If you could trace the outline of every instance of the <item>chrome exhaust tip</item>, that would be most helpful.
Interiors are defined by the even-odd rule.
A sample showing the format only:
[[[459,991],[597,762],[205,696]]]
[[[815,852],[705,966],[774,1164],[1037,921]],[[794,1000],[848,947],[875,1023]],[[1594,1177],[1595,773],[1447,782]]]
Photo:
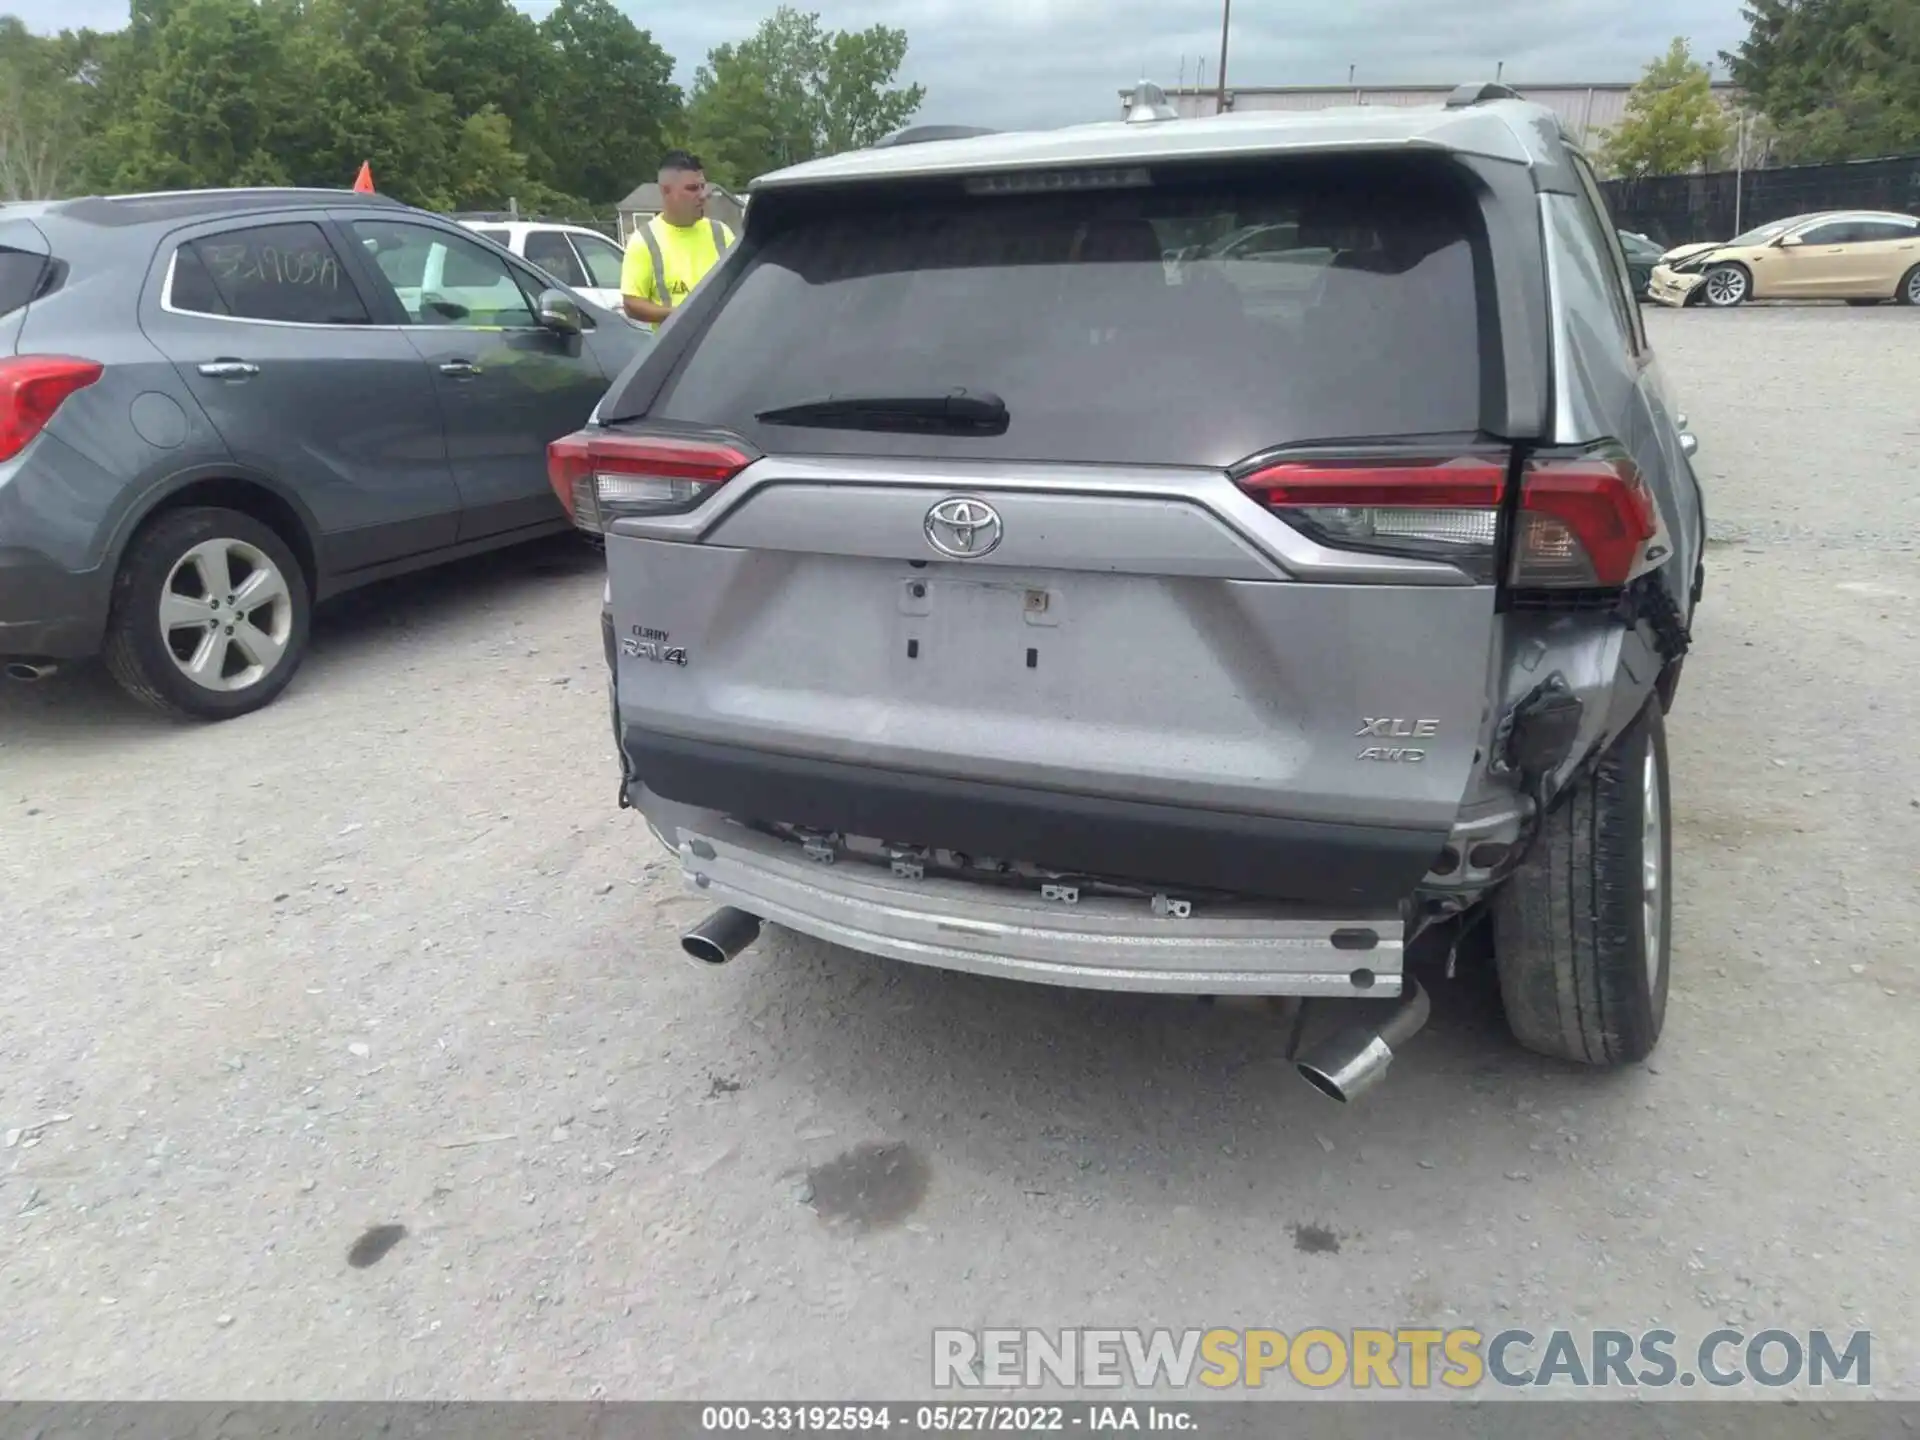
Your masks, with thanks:
[[[727,964],[758,939],[761,926],[759,918],[733,907],[721,907],[681,939],[683,951],[697,964],[704,967],[715,967]]]
[[[1316,1089],[1340,1103],[1351,1103],[1378,1085],[1387,1073],[1396,1047],[1402,1046],[1425,1026],[1430,1016],[1430,1000],[1423,988],[1410,976],[1403,979],[1406,990],[1391,1016],[1377,1028],[1364,1025],[1350,1026],[1315,1044],[1295,1063],[1299,1074]]]
[[[60,669],[59,664],[52,662],[14,661],[6,664],[5,673],[7,677],[21,683],[33,683],[53,677]]]

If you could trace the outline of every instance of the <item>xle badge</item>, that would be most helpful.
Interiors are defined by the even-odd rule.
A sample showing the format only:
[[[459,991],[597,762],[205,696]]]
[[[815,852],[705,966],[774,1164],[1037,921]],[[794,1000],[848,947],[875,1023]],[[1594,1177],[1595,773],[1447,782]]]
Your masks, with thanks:
[[[1355,736],[1371,738],[1431,738],[1437,735],[1438,721],[1433,719],[1367,718]]]
[[[689,663],[685,647],[668,645],[669,635],[667,631],[636,625],[622,643],[623,652],[629,657],[684,667]]]
[[[1392,717],[1369,718],[1364,719],[1362,727],[1355,733],[1357,738],[1384,739],[1431,738],[1437,735],[1438,721],[1433,719],[1415,719]],[[1358,760],[1386,763],[1423,763],[1427,755],[1426,749],[1394,746],[1369,746],[1359,753]]]

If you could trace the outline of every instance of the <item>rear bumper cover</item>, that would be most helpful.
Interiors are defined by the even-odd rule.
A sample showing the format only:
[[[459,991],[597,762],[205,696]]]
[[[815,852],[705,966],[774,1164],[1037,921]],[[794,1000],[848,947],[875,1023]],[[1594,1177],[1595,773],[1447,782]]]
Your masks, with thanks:
[[[1274,906],[1197,907],[1186,918],[1159,917],[1141,900],[1089,898],[1071,906],[1043,900],[1035,894],[935,878],[907,880],[859,862],[824,865],[806,859],[791,845],[643,794],[635,800],[676,848],[689,892],[824,941],[895,960],[1004,978],[1090,989],[1184,994],[1394,997],[1402,992],[1403,926],[1398,914],[1309,917]]]
[[[0,547],[0,656],[19,658],[77,659],[89,657],[99,651],[105,620],[108,597],[106,582],[95,572],[69,572],[30,550]]]
[[[628,728],[621,735],[626,772],[654,794],[682,804],[745,819],[788,823],[893,842],[1031,862],[1057,871],[1308,905],[1341,912],[1394,913],[1428,873],[1447,838],[1445,832],[1301,821],[954,779],[778,754]]]

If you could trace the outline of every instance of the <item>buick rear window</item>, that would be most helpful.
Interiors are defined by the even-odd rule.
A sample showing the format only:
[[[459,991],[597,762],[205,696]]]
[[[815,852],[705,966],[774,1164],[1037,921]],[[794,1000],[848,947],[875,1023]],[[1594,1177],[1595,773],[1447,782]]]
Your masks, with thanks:
[[[1144,187],[1058,193],[969,195],[959,186],[789,198],[756,240],[732,292],[650,410],[658,419],[728,428],[769,451],[1225,466],[1275,444],[1367,437],[1471,433],[1479,428],[1481,373],[1475,250],[1484,244],[1476,202],[1448,166],[1350,162],[1158,174]],[[871,429],[771,424],[755,417],[838,397],[935,397],[958,389],[1004,400],[1007,424],[997,433],[877,433]]]

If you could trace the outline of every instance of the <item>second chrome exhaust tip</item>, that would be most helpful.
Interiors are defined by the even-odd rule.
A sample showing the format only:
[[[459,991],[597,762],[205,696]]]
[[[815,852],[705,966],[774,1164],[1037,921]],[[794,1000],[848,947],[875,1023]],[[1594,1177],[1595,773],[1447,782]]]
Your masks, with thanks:
[[[1378,1085],[1385,1076],[1395,1052],[1424,1027],[1430,1016],[1430,997],[1410,975],[1402,980],[1406,990],[1393,1012],[1381,1026],[1356,1025],[1345,1028],[1317,1044],[1295,1062],[1301,1076],[1322,1093],[1341,1103],[1350,1103]]]
[[[700,966],[716,967],[728,963],[757,940],[762,925],[759,918],[733,907],[722,907],[711,914],[698,926],[684,935],[681,942],[683,951]]]

